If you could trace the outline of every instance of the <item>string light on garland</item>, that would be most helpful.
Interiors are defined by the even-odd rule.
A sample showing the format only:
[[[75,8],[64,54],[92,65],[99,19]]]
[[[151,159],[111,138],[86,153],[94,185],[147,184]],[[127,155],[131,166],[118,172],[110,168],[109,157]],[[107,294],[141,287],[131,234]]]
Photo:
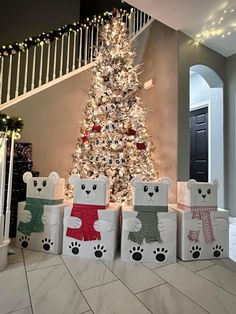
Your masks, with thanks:
[[[66,36],[70,34],[68,33],[79,32],[82,26],[85,28],[90,26],[94,26],[101,25],[105,23],[110,20],[112,16],[111,12],[106,11],[101,15],[97,16],[95,15],[91,18],[87,18],[82,22],[75,22],[72,24],[65,25],[61,27],[56,30],[52,30],[47,33],[43,32],[44,33],[37,35],[39,36],[30,37],[26,39],[22,42],[15,42],[11,44],[0,46],[0,57],[7,57],[11,55],[15,55],[18,52],[24,51],[31,48],[33,46],[41,46],[45,44],[48,44],[53,41],[60,38],[65,35]],[[119,9],[120,15],[121,13],[122,18],[128,17],[131,14],[127,10]]]
[[[23,124],[24,126],[22,119],[19,117],[11,117],[5,114],[0,114],[0,131],[5,132],[7,132],[8,137],[12,137],[12,133],[14,130],[16,139],[19,139],[20,137],[20,133],[21,133],[23,129]]]
[[[229,36],[234,32],[236,31],[235,24],[236,26],[236,19],[235,8],[227,8],[229,9],[224,9],[224,11],[219,15],[214,17],[210,22],[208,26],[204,27],[206,29],[196,35],[195,41],[195,45],[197,45],[200,43],[204,43],[205,41],[214,37],[225,38]]]

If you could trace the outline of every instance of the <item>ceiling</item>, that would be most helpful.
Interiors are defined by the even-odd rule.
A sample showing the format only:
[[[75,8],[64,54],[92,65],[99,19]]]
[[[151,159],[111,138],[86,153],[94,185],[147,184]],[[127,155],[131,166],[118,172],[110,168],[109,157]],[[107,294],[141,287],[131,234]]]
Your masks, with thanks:
[[[212,49],[227,57],[236,53],[236,0],[144,0],[128,0],[126,2],[150,15],[154,18],[176,30],[179,30],[202,43]]]

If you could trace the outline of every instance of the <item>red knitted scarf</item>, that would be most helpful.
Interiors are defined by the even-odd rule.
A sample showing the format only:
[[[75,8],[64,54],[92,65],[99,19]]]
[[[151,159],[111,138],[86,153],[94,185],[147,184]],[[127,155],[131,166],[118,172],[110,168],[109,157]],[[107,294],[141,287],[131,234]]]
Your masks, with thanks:
[[[82,223],[81,227],[77,229],[71,228],[67,228],[66,236],[74,238],[78,240],[90,241],[95,240],[100,240],[101,238],[100,232],[96,231],[94,228],[94,222],[99,219],[98,218],[98,210],[103,210],[108,206],[104,205],[94,205],[80,204],[76,204],[74,203],[71,211],[71,215],[72,217],[76,217],[81,219]]]

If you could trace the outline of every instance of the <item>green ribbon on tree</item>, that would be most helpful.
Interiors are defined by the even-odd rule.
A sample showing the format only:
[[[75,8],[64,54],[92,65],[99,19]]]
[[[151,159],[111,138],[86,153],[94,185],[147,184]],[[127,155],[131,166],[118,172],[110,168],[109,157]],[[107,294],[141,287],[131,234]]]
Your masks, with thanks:
[[[32,232],[43,232],[44,230],[44,225],[42,221],[42,217],[44,213],[44,205],[55,205],[62,204],[63,200],[62,199],[56,200],[42,199],[30,198],[26,198],[26,203],[25,210],[27,210],[31,212],[32,217],[31,221],[27,223],[21,222],[20,222],[17,230],[26,235],[31,235]]]
[[[137,216],[135,217],[137,218],[141,221],[142,225],[141,229],[137,232],[130,232],[128,238],[130,240],[141,245],[144,239],[147,243],[156,242],[162,242],[160,232],[158,228],[158,217],[157,213],[160,212],[167,212],[169,207],[165,206],[150,206],[134,205],[134,210],[138,212]]]

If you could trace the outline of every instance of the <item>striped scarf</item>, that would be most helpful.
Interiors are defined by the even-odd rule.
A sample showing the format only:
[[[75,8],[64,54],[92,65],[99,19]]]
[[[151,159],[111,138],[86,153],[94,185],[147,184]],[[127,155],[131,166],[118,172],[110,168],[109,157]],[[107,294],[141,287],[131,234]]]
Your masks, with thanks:
[[[205,242],[207,243],[211,243],[215,241],[214,232],[211,219],[211,211],[215,211],[218,209],[214,206],[188,206],[180,204],[178,204],[178,207],[184,210],[192,213],[192,219],[197,219],[201,220],[203,228],[203,233]],[[188,236],[188,240],[198,242],[199,238],[200,230],[198,231],[190,230]]]

